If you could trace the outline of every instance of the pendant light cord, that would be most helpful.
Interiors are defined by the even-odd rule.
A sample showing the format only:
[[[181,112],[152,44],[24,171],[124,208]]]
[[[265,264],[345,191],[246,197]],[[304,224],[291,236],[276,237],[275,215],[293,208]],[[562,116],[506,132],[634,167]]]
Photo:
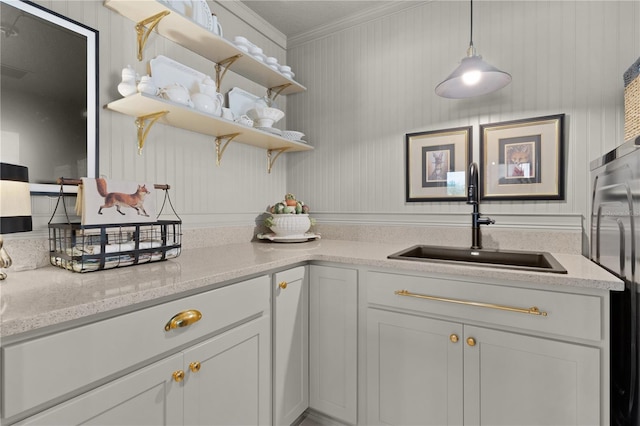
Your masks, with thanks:
[[[473,4],[473,0],[470,0],[470,47],[473,47]]]

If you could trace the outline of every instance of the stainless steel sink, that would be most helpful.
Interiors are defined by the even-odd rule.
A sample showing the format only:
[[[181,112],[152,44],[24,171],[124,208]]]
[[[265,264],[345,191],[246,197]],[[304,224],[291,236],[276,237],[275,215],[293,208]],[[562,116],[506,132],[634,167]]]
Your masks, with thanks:
[[[557,260],[550,254],[546,252],[508,251],[485,249],[473,249],[423,245],[417,245],[388,256],[389,259],[393,259],[456,264],[469,264],[499,268],[566,274],[567,272]]]

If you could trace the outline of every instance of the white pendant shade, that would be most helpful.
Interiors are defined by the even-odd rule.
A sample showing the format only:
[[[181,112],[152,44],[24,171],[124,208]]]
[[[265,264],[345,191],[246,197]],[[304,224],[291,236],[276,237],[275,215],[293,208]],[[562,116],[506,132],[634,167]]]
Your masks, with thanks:
[[[487,94],[502,88],[509,84],[512,79],[510,74],[500,70],[482,60],[482,57],[478,55],[472,55],[462,59],[461,64],[442,82],[436,87],[435,92],[437,95],[448,98],[459,99],[473,97]]]
[[[459,66],[442,82],[435,89],[435,93],[442,97],[456,99],[468,98],[487,94],[500,89],[511,83],[512,78],[510,74],[500,70],[482,60],[481,56],[476,54],[472,39],[473,29],[473,0],[470,0],[471,34],[470,43],[467,52],[467,57],[463,58]]]

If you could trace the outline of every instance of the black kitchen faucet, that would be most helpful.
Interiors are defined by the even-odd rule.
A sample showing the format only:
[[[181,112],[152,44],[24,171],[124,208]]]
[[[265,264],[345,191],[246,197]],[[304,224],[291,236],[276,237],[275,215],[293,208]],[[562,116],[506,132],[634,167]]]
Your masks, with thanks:
[[[479,210],[479,187],[478,168],[477,164],[474,162],[469,165],[467,196],[467,204],[473,204],[472,221],[472,242],[471,249],[482,249],[481,238],[481,234],[480,225],[485,225],[494,224],[496,221],[486,217],[481,217]]]

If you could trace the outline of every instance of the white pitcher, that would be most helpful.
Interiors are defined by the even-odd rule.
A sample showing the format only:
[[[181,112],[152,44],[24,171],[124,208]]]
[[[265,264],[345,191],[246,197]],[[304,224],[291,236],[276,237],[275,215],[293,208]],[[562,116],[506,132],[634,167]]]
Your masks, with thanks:
[[[212,13],[211,31],[215,34],[221,37],[223,37],[223,33],[221,25],[216,15]]]
[[[224,106],[224,95],[223,95],[217,91],[217,86],[214,80],[207,76],[203,81],[199,83],[199,88],[200,92],[205,94],[209,96],[214,99],[217,99],[220,107]]]

